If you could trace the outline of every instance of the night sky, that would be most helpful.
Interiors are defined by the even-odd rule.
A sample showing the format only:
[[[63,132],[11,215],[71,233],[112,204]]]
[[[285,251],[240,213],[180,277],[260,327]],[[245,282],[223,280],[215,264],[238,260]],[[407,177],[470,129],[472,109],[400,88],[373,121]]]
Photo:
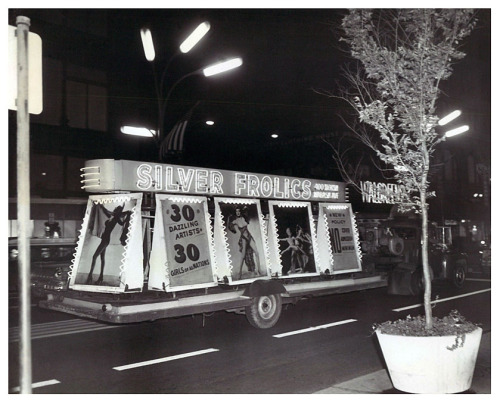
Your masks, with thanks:
[[[175,89],[167,106],[167,127],[171,127],[196,101],[200,103],[187,130],[186,147],[192,162],[205,163],[203,153],[208,150],[220,168],[240,165],[240,169],[272,168],[273,150],[277,144],[294,144],[296,140],[344,130],[337,114],[346,110],[345,106],[337,100],[318,94],[315,90],[338,91],[338,83],[342,81],[341,69],[349,60],[346,50],[339,41],[340,35],[339,26],[346,9],[197,9],[184,10],[165,9],[161,10],[113,10],[113,30],[117,32],[114,57],[117,74],[126,82],[139,84],[136,95],[148,98],[154,95],[152,68],[145,60],[138,32],[141,27],[149,27],[153,33],[158,58],[155,67],[160,72],[183,39],[200,21],[209,21],[212,27],[208,34],[190,53],[175,58],[167,71],[167,87],[184,74],[222,59],[241,57],[244,63],[240,68],[222,75],[209,78],[197,76],[186,78]],[[476,29],[463,45],[467,56],[455,66],[455,73],[443,86],[444,94],[437,113],[446,114],[451,107],[463,109],[463,117],[489,121],[491,92],[490,55],[490,21],[488,13],[482,12]],[[290,158],[300,160],[301,152],[296,149],[303,147],[303,154],[309,152],[306,143],[299,143],[290,150],[280,150],[292,154]],[[209,128],[202,123],[209,117],[217,123]],[[474,135],[490,137],[484,130]],[[270,139],[272,133],[280,134],[278,139]],[[259,162],[253,163],[248,158]]]
[[[320,141],[314,145],[306,139],[346,130],[338,116],[346,107],[337,100],[318,94],[315,90],[337,91],[342,78],[341,69],[350,59],[340,42],[340,20],[347,10],[331,8],[303,9],[263,9],[190,8],[186,9],[156,8],[132,9],[108,9],[108,25],[109,49],[98,49],[109,56],[105,59],[90,60],[97,47],[91,42],[82,44],[83,49],[70,47],[64,49],[71,57],[109,70],[113,92],[109,100],[110,132],[115,144],[115,154],[108,158],[155,159],[157,153],[153,143],[145,138],[124,138],[118,127],[123,124],[156,127],[158,116],[152,64],[145,60],[139,32],[144,26],[152,30],[157,56],[153,66],[158,78],[165,71],[165,89],[169,89],[183,75],[218,61],[233,57],[242,57],[243,65],[235,70],[215,77],[191,76],[180,82],[172,93],[166,108],[166,132],[199,100],[186,131],[184,164],[261,172],[270,172],[299,167],[290,173],[304,172],[312,159],[320,160],[328,170],[334,166],[328,147]],[[463,117],[476,121],[471,126],[484,128],[473,136],[482,136],[481,147],[489,147],[490,132],[489,128],[491,101],[491,24],[489,11],[481,11],[477,28],[463,45],[467,56],[455,66],[455,73],[444,85],[443,107],[438,106],[438,114],[447,114],[450,107],[463,109]],[[174,57],[166,70],[167,64],[184,38],[202,21],[210,21],[211,30],[190,53]],[[87,9],[88,24],[97,23],[92,18],[92,9]],[[216,125],[209,127],[204,124],[206,119],[214,120]],[[278,139],[271,139],[271,133],[278,133]]]

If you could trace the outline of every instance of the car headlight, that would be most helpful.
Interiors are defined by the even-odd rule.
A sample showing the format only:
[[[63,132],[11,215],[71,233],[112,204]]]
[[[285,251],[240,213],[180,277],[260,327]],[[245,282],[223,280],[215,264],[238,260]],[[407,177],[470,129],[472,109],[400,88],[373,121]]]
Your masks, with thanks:
[[[10,259],[13,260],[17,260],[19,253],[19,251],[15,248],[14,248],[10,250],[9,255]]]

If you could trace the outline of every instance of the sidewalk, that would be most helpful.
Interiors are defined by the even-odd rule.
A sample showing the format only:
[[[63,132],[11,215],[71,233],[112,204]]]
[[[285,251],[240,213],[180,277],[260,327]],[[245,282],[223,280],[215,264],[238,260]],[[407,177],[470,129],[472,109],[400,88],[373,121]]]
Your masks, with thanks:
[[[393,394],[404,393],[393,388],[389,375],[385,368],[381,370],[341,383],[317,392],[319,394]],[[491,332],[483,333],[479,350],[474,374],[470,391],[463,392],[466,394],[491,394]]]

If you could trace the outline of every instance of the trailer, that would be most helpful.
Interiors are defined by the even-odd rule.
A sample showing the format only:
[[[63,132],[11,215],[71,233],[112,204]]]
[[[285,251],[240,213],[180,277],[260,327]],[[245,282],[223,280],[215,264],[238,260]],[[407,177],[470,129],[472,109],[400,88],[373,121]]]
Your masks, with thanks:
[[[305,298],[387,286],[387,274],[367,272],[363,267],[357,226],[344,183],[340,182],[124,160],[101,159],[87,161],[82,171],[82,186],[90,195],[70,271],[67,290],[49,293],[39,304],[42,308],[113,323],[130,323],[221,311],[244,313],[252,326],[259,328],[271,328],[279,319],[283,305]]]

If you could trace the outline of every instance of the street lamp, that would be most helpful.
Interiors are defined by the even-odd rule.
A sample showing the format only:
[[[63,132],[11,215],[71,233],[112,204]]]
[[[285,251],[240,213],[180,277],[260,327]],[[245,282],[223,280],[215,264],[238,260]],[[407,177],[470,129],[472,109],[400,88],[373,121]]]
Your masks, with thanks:
[[[206,21],[198,26],[181,44],[178,49],[184,54],[189,52],[206,34],[210,29],[210,23]],[[150,62],[155,61],[155,50],[151,32],[149,28],[142,28],[140,32],[144,51],[146,59]],[[173,55],[176,56],[177,54]]]
[[[155,51],[151,32],[150,30],[146,28],[142,28],[140,32],[144,51],[146,59],[150,62],[154,61],[155,57]]]
[[[445,132],[445,137],[449,138],[454,136],[465,132],[469,130],[469,126],[468,125],[464,125],[457,128]]]
[[[120,129],[122,133],[129,135],[131,135],[143,137],[153,137],[156,135],[156,131],[152,130],[142,127],[137,127],[125,125],[120,127]]]
[[[439,120],[438,123],[441,126],[443,126],[455,119],[462,114],[460,110],[456,110],[452,112]]]
[[[461,115],[461,111],[459,110],[455,110],[438,121],[438,125],[441,126],[447,125],[447,124],[455,119]],[[467,125],[463,125],[459,127],[449,130],[445,132],[444,137],[448,138],[465,132],[469,130],[469,126]]]
[[[210,29],[210,23],[205,21],[198,26],[181,44],[178,49],[167,62],[162,74],[160,82],[158,82],[154,61],[156,57],[154,44],[151,31],[147,28],[142,28],[140,32],[144,53],[147,61],[151,62],[153,70],[154,80],[158,106],[158,125],[157,130],[153,130],[129,126],[121,126],[122,133],[132,135],[146,137],[153,137],[159,146],[161,145],[161,136],[163,136],[163,127],[166,107],[172,93],[179,83],[191,76],[203,73],[205,77],[216,75],[238,67],[242,65],[242,58],[236,58],[224,61],[186,74],[177,80],[170,88],[165,97],[163,93],[164,83],[167,71],[173,59],[180,54],[185,54],[192,50],[196,45],[207,33]]]
[[[207,77],[219,74],[233,69],[238,67],[242,65],[242,59],[240,58],[234,58],[229,60],[212,65],[203,69],[203,74]]]
[[[210,23],[205,21],[198,26],[186,39],[180,46],[179,48],[182,53],[188,53],[205,35],[210,29]]]
[[[121,133],[132,135],[146,137],[155,137],[159,141],[159,137],[162,133],[161,127],[163,126],[165,110],[169,99],[172,93],[179,83],[183,81],[187,78],[201,73],[207,77],[223,73],[236,68],[242,65],[242,58],[235,58],[229,60],[217,63],[209,66],[205,68],[201,68],[184,75],[173,84],[162,102],[161,97],[158,97],[159,109],[159,126],[157,131],[139,127],[127,126],[121,126]],[[206,122],[209,126],[210,123]]]

